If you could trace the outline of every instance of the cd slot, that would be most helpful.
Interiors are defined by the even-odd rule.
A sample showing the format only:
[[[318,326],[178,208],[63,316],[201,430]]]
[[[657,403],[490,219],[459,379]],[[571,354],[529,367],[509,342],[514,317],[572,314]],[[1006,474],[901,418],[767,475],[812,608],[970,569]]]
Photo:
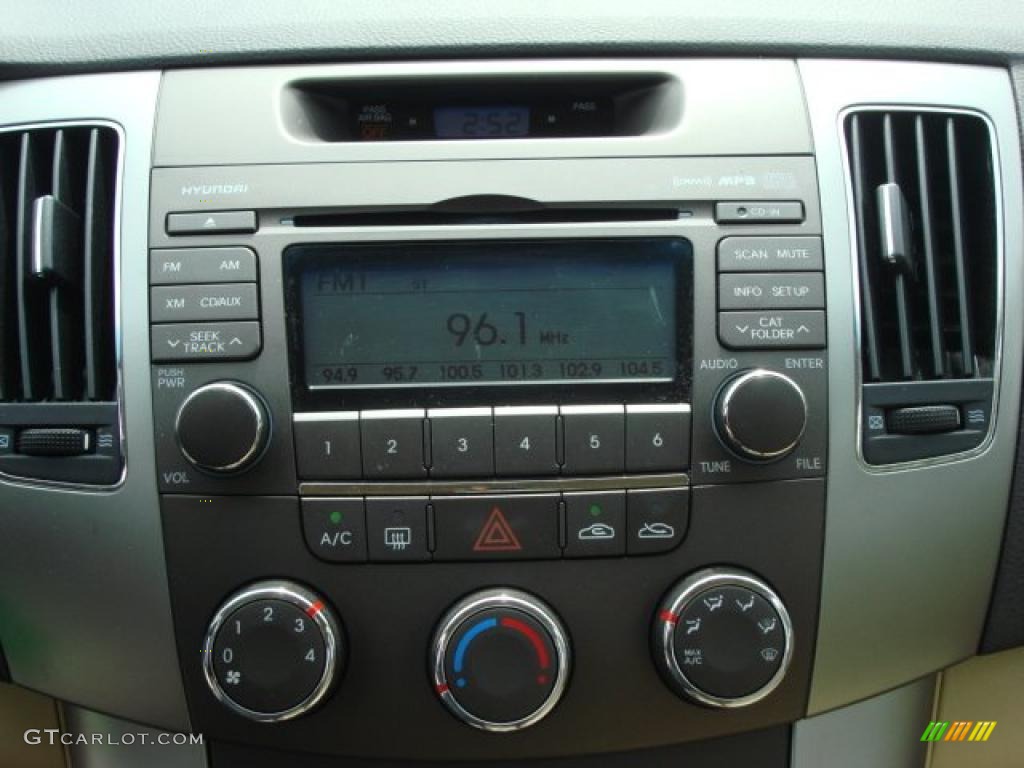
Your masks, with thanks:
[[[291,219],[295,228],[324,227],[336,228],[353,227],[398,227],[586,223],[644,222],[677,220],[691,216],[693,212],[673,207],[625,208],[575,207],[543,207],[518,210],[507,209],[503,210],[467,209],[455,210],[443,207],[390,209],[382,210],[355,210],[297,214]]]

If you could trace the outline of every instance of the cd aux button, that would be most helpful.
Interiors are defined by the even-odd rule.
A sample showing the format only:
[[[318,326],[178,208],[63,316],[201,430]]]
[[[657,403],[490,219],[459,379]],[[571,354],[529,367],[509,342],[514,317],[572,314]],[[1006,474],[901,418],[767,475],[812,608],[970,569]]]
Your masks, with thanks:
[[[153,323],[230,320],[254,320],[259,318],[259,304],[256,283],[223,283],[210,285],[167,286],[151,288],[151,310]]]
[[[581,405],[561,407],[564,430],[565,451],[564,474],[621,474],[625,469],[625,430],[624,409],[623,405]]]
[[[558,406],[504,406],[494,408],[494,446],[496,474],[502,477],[555,476],[559,471],[556,449],[556,425],[558,413]]]
[[[363,469],[364,477],[371,479],[416,479],[426,477],[427,473],[424,458],[424,437],[423,426],[425,411],[421,409],[362,411],[360,420]]]

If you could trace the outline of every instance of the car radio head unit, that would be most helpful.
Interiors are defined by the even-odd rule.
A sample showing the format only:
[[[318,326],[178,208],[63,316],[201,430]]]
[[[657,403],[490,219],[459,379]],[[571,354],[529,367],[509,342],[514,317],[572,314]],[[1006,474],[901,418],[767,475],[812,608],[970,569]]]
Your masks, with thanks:
[[[684,238],[500,240],[406,243],[294,245],[285,250],[286,295],[295,400],[317,406],[363,404],[385,397],[394,405],[475,404],[483,400],[521,402],[553,397],[557,401],[637,399],[637,389],[644,400],[688,400],[692,329],[692,248]]]

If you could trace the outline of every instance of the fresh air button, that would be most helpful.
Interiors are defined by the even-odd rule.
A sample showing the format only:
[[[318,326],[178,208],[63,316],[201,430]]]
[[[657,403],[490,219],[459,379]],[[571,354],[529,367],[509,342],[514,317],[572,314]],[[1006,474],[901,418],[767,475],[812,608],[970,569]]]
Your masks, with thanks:
[[[427,497],[370,497],[365,501],[369,559],[375,562],[388,561],[425,561],[430,559],[427,541]]]
[[[428,411],[431,435],[431,476],[436,478],[487,477],[494,475],[494,465],[492,411],[487,407],[477,408],[434,409]]]
[[[420,409],[363,411],[361,415],[361,429],[363,472],[365,477],[371,479],[414,479],[426,477],[427,472],[424,459],[424,444],[423,423],[426,413]]]
[[[355,411],[328,413],[295,413],[293,426],[296,456],[299,478],[306,480],[329,480],[358,479],[362,477],[359,413]]]
[[[569,475],[582,474],[622,473],[625,468],[625,436],[624,407],[620,405],[561,406],[564,429],[565,457],[564,473]]]
[[[560,557],[558,511],[560,496],[556,494],[524,494],[506,497],[498,496],[432,497],[431,502],[434,509],[435,545],[434,560],[450,560],[554,559]]]
[[[566,532],[564,555],[569,558],[621,556],[626,554],[626,491],[605,492],[564,493]]]
[[[815,348],[824,348],[826,341],[825,312],[820,310],[784,311],[719,312],[719,337],[722,344],[734,349]]]
[[[722,223],[742,224],[749,223],[798,223],[803,221],[804,217],[803,203],[798,201],[751,201],[749,202],[720,202],[715,204],[715,218],[717,222]]]
[[[255,357],[261,349],[261,334],[259,321],[222,323],[155,325],[151,327],[151,349],[153,362],[206,361],[239,360]]]
[[[724,310],[767,309],[819,309],[825,306],[824,274],[819,272],[794,273],[753,273],[723,274],[719,276],[719,309]]]
[[[163,287],[151,288],[151,313],[153,323],[226,320],[252,320],[260,318],[256,283],[233,283],[227,284]]]
[[[672,489],[632,490],[627,492],[627,527],[626,531],[627,553],[631,555],[644,555],[666,552],[678,546],[685,536],[689,519],[689,493],[686,488]]]
[[[690,405],[681,403],[626,405],[626,471],[633,472],[677,471],[686,469],[689,465],[691,422]]]
[[[367,560],[367,553],[364,503],[362,498],[343,498],[339,499],[303,499],[301,503],[303,532],[308,548],[319,558],[333,562],[362,562]]]
[[[718,268],[720,272],[800,271],[822,270],[824,266],[822,242],[820,237],[807,236],[789,237],[748,237],[727,237],[718,244]]]
[[[257,229],[256,211],[240,211],[221,211],[178,213],[168,213],[166,221],[166,230],[168,235],[220,234],[225,233],[254,233]]]
[[[494,408],[494,446],[496,474],[501,477],[527,477],[556,475],[559,471],[556,449],[556,425],[558,413],[558,406],[506,406]]]
[[[220,247],[212,248],[156,249],[150,252],[150,283],[156,285],[215,283],[257,281],[256,255],[251,249],[242,247]]]

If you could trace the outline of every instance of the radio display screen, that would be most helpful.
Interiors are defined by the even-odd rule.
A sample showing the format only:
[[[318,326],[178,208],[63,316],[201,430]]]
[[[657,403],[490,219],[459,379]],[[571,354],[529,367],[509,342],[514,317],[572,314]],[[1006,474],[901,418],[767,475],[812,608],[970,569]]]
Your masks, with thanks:
[[[673,237],[625,240],[469,241],[442,243],[363,244],[291,247],[292,279],[298,294],[303,374],[309,389],[418,388],[465,386],[561,385],[672,382],[680,369],[678,334],[690,332],[688,319],[681,323],[680,268],[690,257],[690,243]]]

